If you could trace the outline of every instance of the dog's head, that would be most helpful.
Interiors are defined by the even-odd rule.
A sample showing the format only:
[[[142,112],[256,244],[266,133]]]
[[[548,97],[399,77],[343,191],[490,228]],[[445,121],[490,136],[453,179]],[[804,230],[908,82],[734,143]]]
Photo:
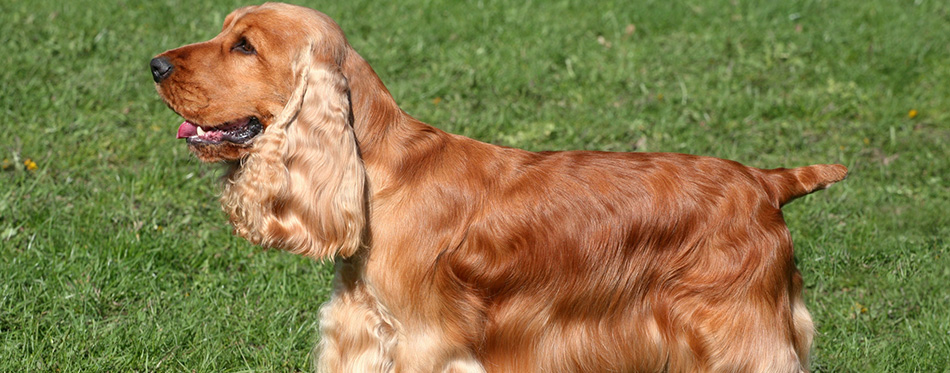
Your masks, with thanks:
[[[315,10],[286,4],[269,3],[237,9],[227,16],[221,32],[213,39],[167,51],[151,60],[150,67],[158,92],[169,107],[186,120],[179,127],[177,136],[186,140],[191,150],[203,161],[237,160],[246,156],[254,146],[255,138],[274,124],[301,82],[302,70],[310,68],[309,64],[319,64],[331,70],[338,70],[348,48],[342,31],[332,19]]]
[[[211,40],[164,52],[151,61],[152,73],[159,93],[167,104],[186,120],[178,129],[178,138],[185,138],[191,150],[203,161],[233,161],[221,199],[237,234],[261,246],[280,248],[317,258],[353,255],[361,246],[366,220],[365,171],[354,132],[350,89],[342,68],[349,49],[340,27],[325,15],[314,10],[285,4],[268,4],[238,9],[227,16],[221,33]]]

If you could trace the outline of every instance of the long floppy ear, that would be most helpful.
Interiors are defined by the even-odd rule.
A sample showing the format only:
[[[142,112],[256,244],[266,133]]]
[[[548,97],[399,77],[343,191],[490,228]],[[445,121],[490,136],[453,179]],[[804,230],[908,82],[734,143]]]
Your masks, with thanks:
[[[353,255],[362,245],[367,218],[366,176],[353,129],[348,83],[337,66],[313,60],[307,52],[296,63],[297,87],[282,112],[271,126],[256,140],[253,152],[240,167],[233,171],[226,186],[222,200],[237,234],[256,244],[278,248],[319,259]]]

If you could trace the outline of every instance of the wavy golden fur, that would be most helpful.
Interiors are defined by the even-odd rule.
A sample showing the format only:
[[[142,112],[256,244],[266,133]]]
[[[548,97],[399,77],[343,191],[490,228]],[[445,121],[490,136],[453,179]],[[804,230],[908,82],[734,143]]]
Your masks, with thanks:
[[[320,312],[321,341],[315,355],[319,372],[691,372],[695,371],[806,372],[814,330],[801,297],[802,279],[794,263],[792,242],[779,208],[789,201],[844,179],[848,170],[838,164],[764,170],[721,159],[680,154],[587,152],[531,152],[486,144],[431,127],[402,112],[370,66],[350,47],[338,25],[320,12],[284,4],[270,3],[236,10],[226,18],[222,32],[211,40],[167,51],[152,61],[153,78],[164,101],[187,120],[178,131],[199,158],[228,164],[222,201],[237,234],[256,244],[337,262],[333,296]]]

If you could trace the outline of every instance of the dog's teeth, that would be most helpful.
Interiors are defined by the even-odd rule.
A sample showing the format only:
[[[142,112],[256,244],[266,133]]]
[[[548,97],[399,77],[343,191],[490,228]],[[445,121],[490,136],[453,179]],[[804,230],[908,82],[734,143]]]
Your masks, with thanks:
[[[203,136],[206,132],[199,126],[195,129],[197,130],[197,135],[199,136]]]

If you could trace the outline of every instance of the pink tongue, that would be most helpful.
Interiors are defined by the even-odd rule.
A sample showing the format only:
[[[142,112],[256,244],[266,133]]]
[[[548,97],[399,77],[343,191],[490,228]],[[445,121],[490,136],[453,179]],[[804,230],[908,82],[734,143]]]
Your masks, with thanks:
[[[180,126],[177,133],[177,139],[185,138],[197,135],[197,126],[186,120]]]

